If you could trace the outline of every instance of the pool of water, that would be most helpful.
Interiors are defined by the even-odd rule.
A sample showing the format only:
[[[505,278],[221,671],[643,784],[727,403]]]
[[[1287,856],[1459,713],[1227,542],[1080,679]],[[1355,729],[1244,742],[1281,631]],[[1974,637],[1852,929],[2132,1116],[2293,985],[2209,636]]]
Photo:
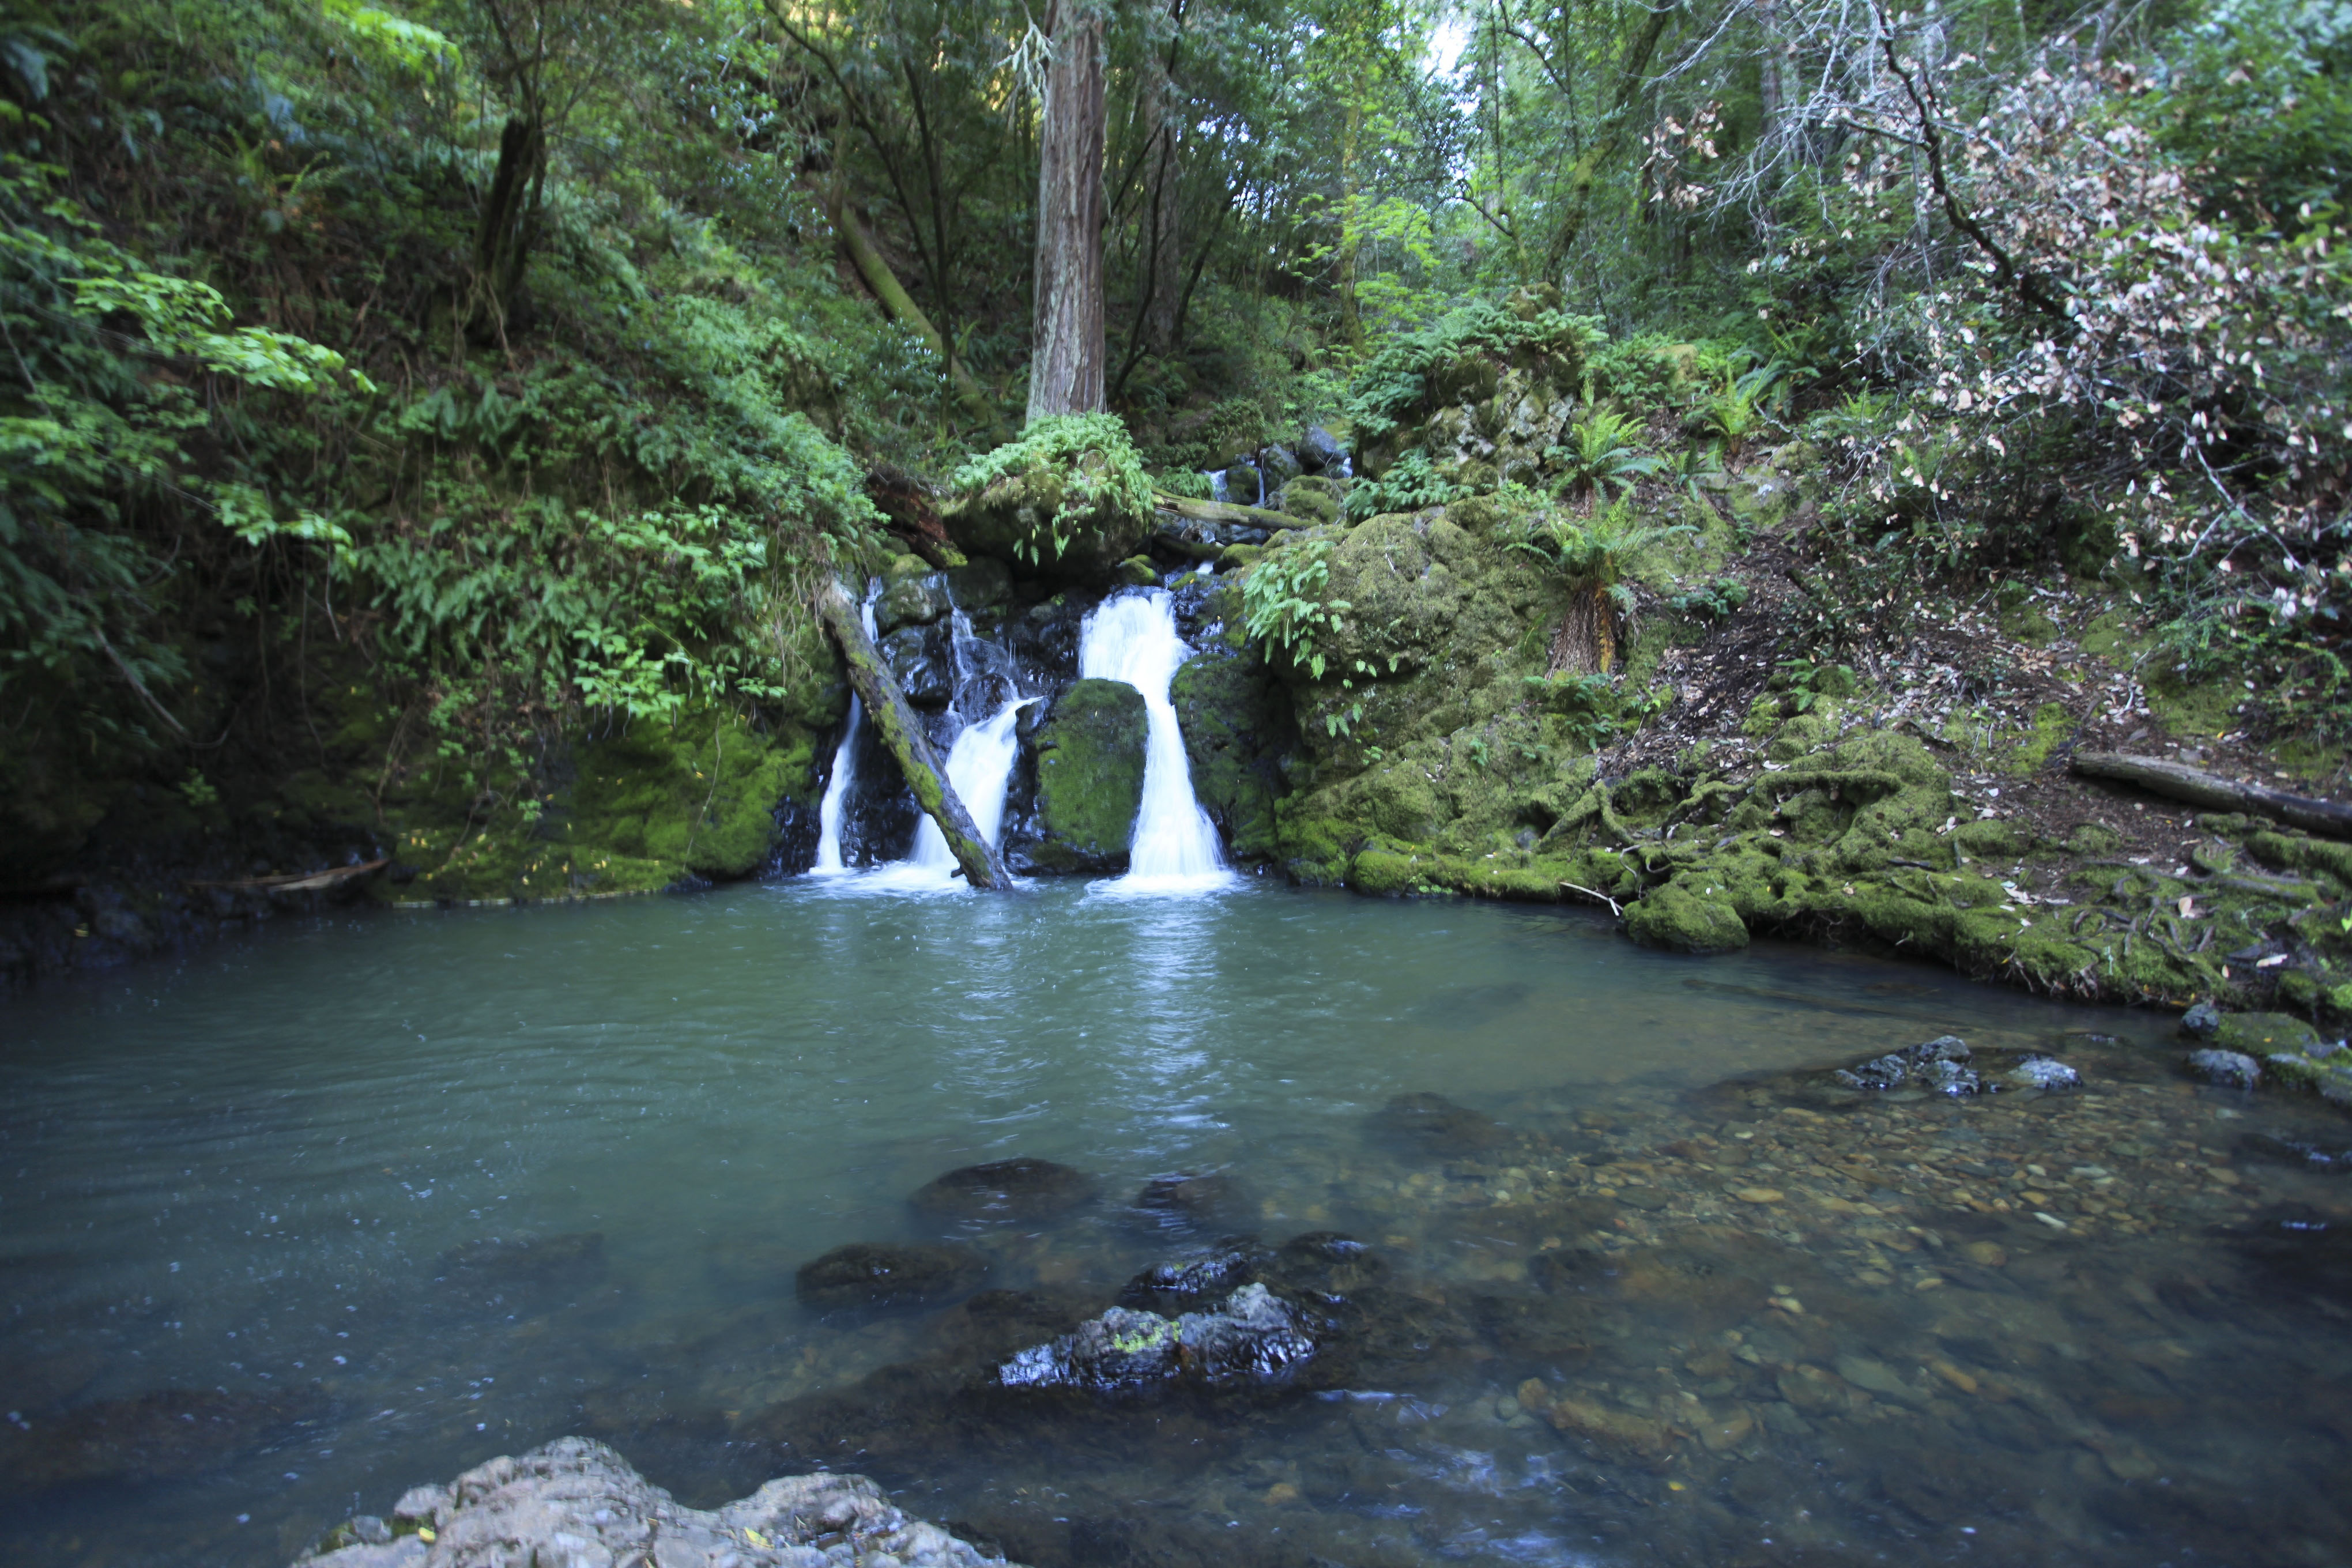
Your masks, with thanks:
[[[1385,903],[1249,884],[1203,899],[1121,899],[1070,882],[1005,897],[880,895],[853,877],[581,908],[458,912],[315,924],[0,1004],[0,1556],[57,1564],[282,1563],[332,1522],[486,1458],[577,1431],[610,1441],[657,1482],[700,1504],[819,1465],[876,1475],[905,1505],[1035,1563],[2341,1563],[2352,1558],[2340,1478],[2352,1445],[2352,1265],[2343,1181],[2261,1157],[2266,1138],[2352,1141],[2313,1106],[2193,1088],[2177,1075],[2168,1017],[2066,1006],[1911,967],[1780,946],[1701,963],[1638,950],[1581,913],[1448,902]],[[1339,1230],[1373,1248],[1346,1337],[1283,1386],[1102,1401],[988,1389],[988,1367],[1106,1305],[1136,1270],[1234,1232],[1282,1241]],[[1843,1091],[1822,1069],[1950,1031],[1983,1050],[2056,1049],[2085,1077],[2079,1091],[1969,1100]],[[840,1244],[947,1239],[983,1257],[985,1294],[912,1310],[818,1313],[794,1298],[798,1266]],[[908,1196],[948,1169],[1019,1154],[1077,1167],[1102,1195],[1050,1221],[988,1226],[925,1216]],[[1219,1175],[1223,1206],[1188,1227],[1135,1200],[1156,1177]],[[1390,1100],[1433,1092],[1465,1109],[1457,1132],[1400,1133]]]

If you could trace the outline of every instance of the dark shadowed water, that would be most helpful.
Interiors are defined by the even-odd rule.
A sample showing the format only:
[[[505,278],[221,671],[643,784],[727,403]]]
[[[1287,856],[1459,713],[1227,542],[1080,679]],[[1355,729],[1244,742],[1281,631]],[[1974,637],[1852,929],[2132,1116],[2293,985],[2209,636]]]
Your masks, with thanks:
[[[2065,1007],[1923,970],[1778,946],[1703,963],[1640,951],[1585,915],[1446,902],[1384,903],[1255,886],[1196,900],[1116,900],[1069,883],[1007,898],[898,897],[808,881],[585,908],[434,914],[304,928],[0,1005],[0,1558],[56,1564],[283,1563],[329,1524],[488,1458],[573,1432],[603,1437],[687,1500],[708,1504],[788,1469],[864,1468],[924,1513],[1036,1563],[2337,1563],[2352,1560],[2342,1478],[2352,1453],[2352,1271],[2346,1179],[2265,1157],[2265,1136],[2352,1144],[2346,1123],[2306,1105],[2191,1088],[2163,1016]],[[1107,1304],[1135,1270],[1228,1233],[1281,1242],[1321,1230],[1369,1243],[1344,1333],[1284,1387],[1104,1401],[989,1389],[988,1367]],[[986,1294],[919,1310],[823,1317],[795,1301],[795,1268],[842,1243],[953,1238],[982,1255]],[[2082,1090],[1972,1100],[1840,1091],[1817,1070],[1949,1031],[1986,1049],[2055,1049],[2085,1075]],[[924,1216],[907,1197],[947,1169],[1019,1153],[1076,1166],[1101,1195],[1055,1219],[991,1226]],[[1194,1222],[1134,1202],[1154,1177],[1222,1176]],[[1433,1092],[1474,1113],[1402,1124],[1384,1105]]]

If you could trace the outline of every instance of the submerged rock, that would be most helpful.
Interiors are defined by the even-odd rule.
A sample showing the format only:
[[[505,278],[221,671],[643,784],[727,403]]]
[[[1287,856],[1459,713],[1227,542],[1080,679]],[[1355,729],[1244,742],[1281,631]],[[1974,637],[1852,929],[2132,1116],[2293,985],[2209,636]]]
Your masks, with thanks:
[[[1213,1226],[1241,1215],[1249,1205],[1237,1183],[1224,1173],[1212,1173],[1198,1175],[1181,1174],[1159,1177],[1146,1184],[1137,1196],[1136,1206],[1166,1226],[1183,1227]]]
[[[326,1402],[310,1390],[265,1394],[165,1388],[131,1398],[107,1400],[70,1409],[51,1417],[13,1418],[0,1447],[0,1492],[37,1492],[55,1488],[103,1481],[143,1483],[196,1477],[223,1468],[241,1454],[265,1445],[298,1422],[322,1414]]]
[[[1508,1139],[1505,1129],[1492,1118],[1426,1091],[1395,1096],[1372,1118],[1375,1129],[1386,1138],[1433,1155],[1452,1155],[1478,1152],[1500,1146]]]
[[[2250,1133],[2239,1139],[2238,1151],[2242,1157],[2323,1174],[2352,1174],[2352,1143],[2331,1146],[2291,1136],[2264,1133]]]
[[[950,1300],[976,1290],[990,1270],[987,1260],[972,1248],[953,1245],[906,1245],[854,1243],[836,1248],[801,1267],[795,1277],[796,1296],[804,1304],[824,1309],[869,1305],[922,1304]]]
[[[1964,1041],[1955,1036],[1945,1036],[1864,1062],[1852,1068],[1836,1069],[1832,1075],[1836,1081],[1856,1089],[1888,1091],[1910,1082],[1919,1088],[1955,1097],[1966,1097],[1987,1091],[1981,1076],[1968,1065],[1971,1053]]]
[[[2015,1087],[2048,1090],[2076,1088],[2081,1084],[2081,1075],[2075,1068],[2052,1058],[2030,1055],[2003,1074],[2004,1080]]]
[[[2252,1089],[2261,1079],[2261,1065],[2252,1057],[2241,1052],[2210,1047],[2189,1053],[2187,1065],[2190,1072],[2206,1082],[2220,1087]]]
[[[448,1249],[438,1260],[437,1277],[446,1281],[555,1287],[593,1283],[604,1277],[604,1234],[600,1231],[543,1235],[523,1230],[506,1237],[485,1237]]]
[[[403,1497],[387,1529],[381,1521],[356,1518],[298,1562],[309,1568],[510,1568],[514,1565],[652,1564],[664,1568],[830,1568],[852,1556],[866,1563],[893,1562],[909,1568],[977,1568],[999,1563],[940,1528],[907,1516],[862,1475],[815,1474],[770,1480],[750,1496],[709,1510],[686,1508],[648,1482],[613,1449],[586,1438],[566,1437],[519,1457],[500,1457],[467,1471],[450,1485],[415,1488]]]
[[[1386,1278],[1389,1265],[1369,1245],[1341,1233],[1324,1231],[1303,1234],[1284,1244],[1277,1253],[1271,1269],[1286,1286],[1330,1300],[1343,1299]]]
[[[1187,1312],[1172,1320],[1151,1311],[1115,1307],[1080,1325],[1075,1332],[1019,1352],[997,1369],[996,1382],[1009,1388],[1068,1388],[1099,1392],[1129,1391],[1184,1380],[1213,1385],[1271,1376],[1312,1356],[1317,1346],[1306,1325],[1289,1307],[1260,1283],[1234,1290],[1216,1311]]]
[[[1071,1167],[1038,1158],[1018,1157],[960,1168],[941,1175],[912,1194],[909,1201],[919,1211],[953,1218],[1000,1221],[1020,1221],[1056,1216],[1094,1200],[1098,1188],[1093,1178]]]

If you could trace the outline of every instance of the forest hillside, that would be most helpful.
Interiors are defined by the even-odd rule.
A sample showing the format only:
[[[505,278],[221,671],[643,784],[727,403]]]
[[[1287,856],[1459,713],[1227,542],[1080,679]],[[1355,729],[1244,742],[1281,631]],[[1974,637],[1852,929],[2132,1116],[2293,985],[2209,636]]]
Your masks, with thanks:
[[[2347,937],[2352,487],[2352,11],[2331,0],[1889,6],[1849,0],[1154,0],[811,1],[15,0],[0,25],[0,973],[101,964],[310,899],[466,902],[629,893],[803,868],[850,686],[814,606],[833,578],[957,597],[1040,626],[1120,584],[1179,584],[1202,657],[1177,684],[1197,786],[1235,859],[1310,883],[1605,903],[1643,941],[1709,952],[1765,930],[1906,949],[2069,994],[2352,1016]]]

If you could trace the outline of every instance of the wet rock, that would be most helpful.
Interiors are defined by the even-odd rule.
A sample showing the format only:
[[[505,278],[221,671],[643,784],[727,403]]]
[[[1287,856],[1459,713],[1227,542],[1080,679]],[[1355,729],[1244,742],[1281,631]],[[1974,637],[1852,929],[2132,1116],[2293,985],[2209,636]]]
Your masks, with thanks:
[[[2053,1058],[2029,1055],[2002,1075],[2004,1081],[2016,1088],[2047,1090],[2065,1089],[2079,1087],[2082,1076],[2075,1068]]]
[[[1429,1091],[1395,1096],[1372,1119],[1375,1130],[1388,1140],[1430,1155],[1445,1156],[1474,1153],[1499,1147],[1508,1139],[1505,1129],[1491,1118]]]
[[[2252,1089],[2262,1077],[2260,1066],[2253,1058],[2241,1052],[2208,1047],[2190,1052],[2186,1064],[2192,1074],[2206,1082],[2220,1087],[2241,1089]]]
[[[876,634],[887,637],[907,626],[927,626],[948,615],[953,607],[948,574],[929,573],[919,574],[893,574],[876,607]]]
[[[308,1391],[259,1394],[166,1388],[131,1398],[108,1400],[69,1409],[54,1416],[12,1419],[0,1443],[0,1492],[37,1492],[59,1487],[105,1481],[142,1483],[191,1478],[219,1469],[245,1453],[267,1445],[324,1410],[324,1399]]]
[[[946,574],[954,604],[969,610],[987,609],[1003,603],[1012,594],[1011,572],[1003,562],[984,556],[971,559],[964,566],[952,569]]]
[[[1259,1283],[1234,1291],[1217,1310],[1187,1312],[1172,1320],[1150,1311],[1114,1307],[1083,1324],[1073,1333],[1019,1352],[997,1370],[996,1381],[1008,1388],[1068,1388],[1107,1393],[1138,1390],[1182,1379],[1213,1385],[1270,1377],[1313,1356],[1317,1345],[1307,1325],[1288,1305]]]
[[[1305,465],[1301,457],[1290,449],[1280,446],[1267,446],[1258,452],[1258,464],[1269,493],[1277,490],[1305,472]]]
[[[954,697],[954,668],[946,627],[936,624],[929,626],[908,626],[878,639],[877,647],[882,660],[911,705],[925,710],[944,709]]]
[[[2188,1009],[2180,1020],[2180,1030],[2183,1035],[2209,1041],[2220,1028],[2222,1015],[2216,1005],[2210,1000],[2201,1002]]]
[[[1984,1079],[1969,1066],[1970,1050],[1958,1037],[1946,1036],[1866,1061],[1852,1068],[1835,1069],[1831,1076],[1835,1081],[1854,1089],[1884,1091],[1908,1085],[1958,1098],[1985,1092]]]
[[[1035,739],[1037,789],[1035,818],[1039,840],[1027,853],[1033,867],[1039,870],[1114,872],[1124,868],[1142,795],[1148,724],[1144,696],[1129,684],[1104,679],[1082,679],[1057,696]]]
[[[1150,1266],[1132,1278],[1119,1293],[1120,1306],[1161,1310],[1190,1305],[1208,1298],[1225,1294],[1252,1281],[1271,1255],[1253,1240],[1236,1239],[1189,1255]]]
[[[989,1271],[988,1261],[972,1248],[955,1245],[859,1244],[840,1247],[801,1267],[795,1277],[796,1297],[805,1304],[825,1310],[853,1306],[927,1304],[950,1300],[975,1291]]]
[[[1346,450],[1330,432],[1319,426],[1309,426],[1296,450],[1298,461],[1306,472],[1322,474],[1343,469],[1347,461]]]
[[[951,1218],[1011,1222],[1045,1218],[1062,1215],[1092,1201],[1098,1190],[1093,1178],[1073,1168],[1049,1161],[1024,1156],[960,1168],[944,1174],[915,1192],[909,1201],[919,1211]]]
[[[1253,641],[1235,648],[1221,636],[1202,638],[1201,651],[1180,667],[1171,686],[1171,700],[1179,721],[1196,796],[1237,860],[1261,860],[1276,858],[1280,848],[1276,803],[1288,791],[1281,763],[1297,742],[1294,708]],[[1237,595],[1221,591],[1212,606],[1237,611]]]
[[[640,1475],[611,1447],[583,1438],[566,1437],[519,1457],[500,1457],[465,1473],[451,1486],[412,1489],[395,1510],[389,1542],[359,1538],[341,1544],[340,1530],[299,1563],[312,1568],[509,1568],[513,1565],[649,1564],[660,1568],[835,1568],[845,1542],[862,1563],[897,1563],[906,1568],[982,1568],[995,1562],[948,1531],[902,1513],[872,1481],[856,1475],[816,1474],[770,1480],[750,1496],[709,1510],[683,1507]]]

